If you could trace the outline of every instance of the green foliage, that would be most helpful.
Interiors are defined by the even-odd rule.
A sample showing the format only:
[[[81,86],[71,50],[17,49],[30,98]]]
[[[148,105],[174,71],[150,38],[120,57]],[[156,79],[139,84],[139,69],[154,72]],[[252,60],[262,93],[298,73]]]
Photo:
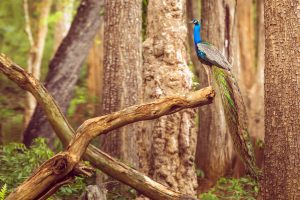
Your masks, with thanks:
[[[259,190],[259,188],[257,182],[253,179],[246,177],[244,177],[239,179],[229,178],[221,178],[213,188],[208,192],[200,195],[200,199],[205,200],[215,200],[222,199],[249,200],[255,200],[258,194]]]
[[[0,200],[4,200],[7,192],[7,186],[8,185],[4,184],[1,189],[0,192]]]
[[[74,115],[75,112],[77,107],[79,104],[83,104],[88,102],[88,98],[86,97],[88,97],[87,90],[85,87],[76,86],[75,89],[75,94],[73,99],[71,100],[70,105],[68,109],[67,115],[70,117]]]
[[[196,169],[196,174],[198,178],[204,178],[205,176],[204,172],[200,169]]]
[[[0,167],[1,165],[0,174],[0,184],[6,183],[8,187],[8,192],[10,192],[21,183],[39,166],[45,161],[55,155],[48,147],[44,138],[37,138],[29,149],[25,147],[25,145],[18,143],[12,143],[1,147],[0,152]],[[75,183],[71,185],[67,185],[61,188],[56,195],[62,197],[76,196],[80,194],[85,188],[85,184],[83,178],[76,178]]]

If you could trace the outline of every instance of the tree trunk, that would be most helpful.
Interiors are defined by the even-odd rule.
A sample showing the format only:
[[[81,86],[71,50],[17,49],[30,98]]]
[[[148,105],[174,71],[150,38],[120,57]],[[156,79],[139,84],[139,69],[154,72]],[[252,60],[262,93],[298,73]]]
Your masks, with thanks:
[[[141,86],[141,71],[142,59],[141,48],[142,43],[141,39],[142,24],[141,1],[137,0],[126,1],[114,0],[105,0],[105,7],[104,44],[104,85],[103,92],[102,113],[107,114],[135,104],[140,102]],[[106,152],[133,166],[137,166],[136,125],[130,125],[114,131],[111,134],[101,137],[101,148]]]
[[[77,12],[77,14],[71,26],[69,33],[63,41],[50,63],[49,70],[46,80],[45,87],[52,95],[65,114],[72,96],[72,93],[78,78],[81,67],[84,60],[92,43],[93,39],[99,28],[100,23],[99,18],[102,2],[99,0],[82,0]],[[36,109],[34,114],[24,135],[24,143],[27,145],[31,144],[33,139],[39,136],[45,137],[49,139],[49,144],[53,144],[54,138],[53,131],[46,118],[41,108],[39,105]]]
[[[54,33],[54,51],[55,53],[57,49],[67,34],[70,28],[72,22],[74,7],[74,1],[76,0],[61,0],[55,2],[56,13],[60,14],[59,15],[59,17],[56,23]]]
[[[102,98],[103,90],[103,78],[104,80],[103,71],[103,58],[104,50],[103,52],[104,34],[104,25],[105,24],[101,23],[101,26],[96,36],[92,47],[89,52],[88,61],[88,74],[87,85],[89,98],[88,99],[88,109],[91,110],[91,114],[94,116],[98,115],[101,111]],[[100,19],[102,23],[103,21],[103,17],[101,15]]]
[[[264,0],[257,0],[257,6],[256,13],[257,11],[256,30],[256,67],[255,74],[254,83],[249,93],[250,102],[249,111],[249,129],[250,135],[256,139],[263,140],[265,131],[264,126],[264,70],[265,54],[264,56],[265,50],[265,41],[264,18]]]
[[[208,189],[209,187],[213,185],[218,178],[225,175],[231,167],[233,159],[233,147],[230,135],[227,128],[224,114],[220,97],[217,95],[213,104],[209,106],[200,109],[198,142],[197,146],[196,163],[197,168],[199,168],[204,171],[205,177],[200,186],[202,190]],[[226,0],[225,2],[221,0],[216,0],[214,1],[202,1],[202,6],[201,13],[203,22],[202,25],[203,29],[202,31],[203,39],[211,43],[220,49],[233,65],[234,75],[238,71],[239,67],[239,47],[238,49],[239,43],[236,21],[234,25],[235,9],[235,0]],[[202,67],[199,72],[200,86],[207,85],[207,76],[204,69]]]
[[[265,150],[264,154],[265,160],[264,164],[263,195],[264,199],[268,200],[275,199],[279,200],[294,199],[300,199],[300,161],[299,157],[300,153],[300,136],[299,132],[300,128],[300,108],[299,104],[300,100],[300,60],[300,28],[299,24],[300,14],[300,2],[297,0],[288,0],[284,1],[278,0],[265,0],[265,9],[266,54],[265,70],[265,129],[266,133],[265,138]]]
[[[186,1],[182,0],[176,1],[162,0],[149,1],[148,12],[147,38],[144,44],[144,56],[143,85],[144,89],[143,100],[147,102],[171,94],[183,94],[192,89],[192,74],[187,64],[187,42],[186,9]],[[195,195],[195,191],[197,184],[194,165],[196,141],[195,120],[195,110],[188,110],[171,115],[163,117],[153,122],[145,122],[143,126],[143,133],[139,135],[139,142],[140,146],[139,155],[141,169],[159,182],[177,191],[188,194]]]
[[[34,8],[31,10],[29,10],[28,0],[24,0],[24,10],[26,22],[26,30],[28,37],[30,45],[30,52],[28,56],[28,72],[33,74],[38,80],[40,77],[41,66],[45,43],[48,30],[48,18],[52,2],[52,0],[34,2],[34,5],[30,6]],[[26,107],[24,117],[24,127],[28,127],[27,126],[34,112],[36,105],[36,101],[33,96],[29,93],[27,93],[26,102]],[[35,21],[36,21],[37,27],[32,27],[30,22],[32,18],[29,13],[29,12],[37,14]]]

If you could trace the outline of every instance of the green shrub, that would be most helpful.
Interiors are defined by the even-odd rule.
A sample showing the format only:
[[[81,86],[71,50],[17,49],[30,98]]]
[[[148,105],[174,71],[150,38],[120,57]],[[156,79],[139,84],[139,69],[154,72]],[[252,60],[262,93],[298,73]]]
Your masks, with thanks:
[[[0,192],[0,200],[4,200],[7,192],[7,186],[8,185],[4,184],[1,189]]]
[[[17,143],[13,143],[0,147],[0,167],[1,165],[0,174],[0,185],[6,183],[8,188],[8,192],[10,192],[20,184],[37,168],[45,161],[55,155],[49,148],[46,143],[46,140],[42,138],[37,138],[34,142],[32,146],[28,148],[23,144]],[[77,195],[81,194],[85,187],[84,179],[76,176],[75,183],[62,187],[56,194],[57,196],[62,197],[79,196]]]
[[[247,177],[243,177],[243,178],[236,179],[232,178],[221,178],[217,183],[209,192],[201,194],[200,197],[201,200],[212,200],[225,199],[246,200],[255,200],[258,194],[259,190],[258,185],[256,181],[252,179]]]

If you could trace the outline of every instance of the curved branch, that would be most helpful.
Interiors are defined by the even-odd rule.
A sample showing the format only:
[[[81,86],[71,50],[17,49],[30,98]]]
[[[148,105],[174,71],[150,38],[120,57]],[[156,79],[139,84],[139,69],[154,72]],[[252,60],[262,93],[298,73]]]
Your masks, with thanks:
[[[72,141],[73,131],[54,100],[42,85],[42,84],[20,67],[14,63],[4,55],[0,54],[0,69],[5,75],[24,89],[31,92],[45,111],[48,118],[58,136],[65,145],[71,140],[70,144],[65,151],[56,155],[47,161],[37,169],[35,173],[30,177],[11,194],[6,198],[15,200],[22,199],[34,199],[47,193],[51,186],[58,182],[63,180],[74,168],[79,162],[85,151],[87,152],[84,157],[101,170],[111,176],[131,186],[152,199],[193,199],[193,198],[170,190],[166,187],[158,183],[141,173],[112,158],[95,147],[88,145],[91,139],[100,134],[106,133],[112,130],[137,121],[154,119],[164,115],[171,114],[186,108],[191,108],[209,104],[213,101],[214,91],[209,87],[181,96],[166,97],[151,103],[130,107],[120,111],[104,116],[90,119],[81,125]],[[33,191],[32,186],[35,187]]]

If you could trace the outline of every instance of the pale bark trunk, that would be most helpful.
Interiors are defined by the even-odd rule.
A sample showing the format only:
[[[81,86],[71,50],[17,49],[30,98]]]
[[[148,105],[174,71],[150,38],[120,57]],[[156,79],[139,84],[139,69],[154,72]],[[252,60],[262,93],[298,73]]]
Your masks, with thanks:
[[[47,33],[48,31],[48,23],[47,21],[49,14],[52,2],[52,0],[48,0],[41,2],[34,2],[40,5],[34,5],[34,12],[38,14],[36,22],[37,26],[32,28],[30,20],[31,17],[29,13],[29,7],[28,0],[24,0],[24,10],[26,22],[26,30],[30,44],[30,52],[28,56],[28,72],[34,74],[32,75],[38,79],[40,78],[41,65]],[[27,93],[26,102],[26,107],[24,117],[24,127],[27,126],[33,114],[34,110],[36,106],[36,101],[33,96],[29,93]]]
[[[264,174],[262,194],[265,200],[275,200],[300,199],[300,147],[300,136],[299,132],[300,128],[300,108],[299,104],[300,100],[300,41],[300,28],[299,24],[300,14],[300,2],[297,0],[265,0],[265,20],[266,42],[266,49],[265,53],[266,57],[265,68],[265,129],[266,133],[265,137],[264,166]]]
[[[64,38],[67,34],[70,28],[73,16],[74,5],[74,1],[76,0],[60,0],[55,2],[56,12],[59,13],[59,17],[56,23],[54,33],[54,51],[55,53],[57,49]]]
[[[221,176],[225,175],[231,167],[234,153],[231,138],[227,128],[224,114],[221,102],[220,96],[217,95],[213,104],[208,107],[201,108],[200,111],[199,129],[197,149],[196,160],[196,166],[205,172],[205,182],[203,179],[201,186],[202,190],[208,189]],[[219,48],[233,65],[234,74],[237,74],[240,66],[239,53],[239,41],[236,22],[234,22],[235,12],[235,0],[226,0],[225,2],[221,0],[216,0],[214,1],[202,1],[202,14],[203,26],[202,34],[204,40],[209,42]],[[207,85],[207,76],[204,69],[202,67],[200,72],[199,72],[200,86]]]
[[[264,70],[265,54],[264,56],[265,50],[265,41],[264,18],[264,0],[257,0],[257,8],[256,37],[256,69],[255,74],[254,83],[249,93],[250,104],[249,107],[249,129],[250,135],[256,139],[263,140],[265,131],[264,126]]]
[[[182,94],[191,90],[192,84],[192,74],[189,69],[187,63],[187,42],[186,9],[186,1],[182,0],[177,1],[159,0],[149,1],[148,12],[147,38],[144,44],[144,63],[143,76],[144,80],[143,85],[144,89],[143,100],[147,102],[171,94]],[[143,128],[143,133],[139,135],[140,152],[140,166],[142,170],[159,182],[176,190],[188,194],[194,195],[197,183],[194,165],[196,141],[195,120],[195,110],[188,110],[171,115],[163,117],[153,122],[144,123]]]
[[[106,0],[105,3],[104,45],[104,75],[103,92],[102,113],[107,114],[135,104],[140,102],[141,86],[142,81],[141,76],[142,57],[141,50],[142,46],[141,35],[142,22],[141,9],[141,1],[137,0],[128,1],[112,0]],[[130,125],[114,131],[111,134],[101,137],[101,148],[106,152],[113,156],[118,158],[133,166],[137,166],[137,162],[136,125]]]
[[[102,2],[101,0],[82,0],[68,34],[64,39],[50,63],[45,85],[46,89],[51,93],[61,108],[63,113],[65,113],[72,97],[72,93],[79,76],[80,69],[85,58],[92,43],[93,39],[99,28],[100,23],[99,19]],[[53,144],[54,140],[54,134],[43,112],[41,107],[38,106],[24,134],[24,144],[29,145],[33,139],[39,136],[45,137],[49,139],[49,144]]]
[[[89,99],[88,106],[90,107],[87,109],[91,110],[91,114],[94,116],[99,114],[101,110],[101,106],[102,102],[101,101],[103,90],[103,78],[104,80],[103,71],[103,56],[104,50],[103,52],[104,34],[104,27],[103,23],[100,24],[102,24],[99,31],[94,40],[94,43],[92,47],[89,52],[88,59],[88,75],[87,84]],[[103,21],[103,17],[101,15],[101,22]]]

